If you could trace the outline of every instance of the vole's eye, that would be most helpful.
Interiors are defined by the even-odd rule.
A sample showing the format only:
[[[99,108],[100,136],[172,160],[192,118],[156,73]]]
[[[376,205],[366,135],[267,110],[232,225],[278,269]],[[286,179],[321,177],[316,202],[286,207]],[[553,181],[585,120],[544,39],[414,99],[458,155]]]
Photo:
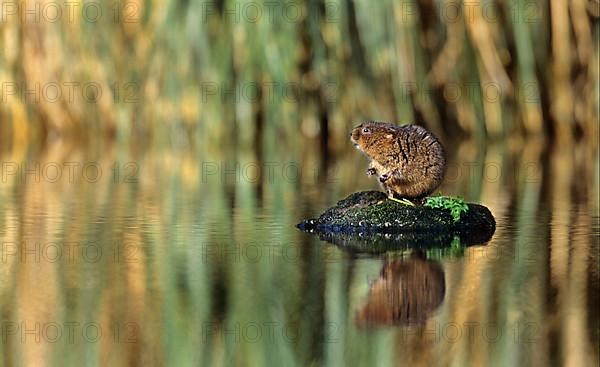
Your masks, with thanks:
[[[366,127],[362,129],[362,133],[366,134],[370,134],[371,132],[371,130],[367,127]]]

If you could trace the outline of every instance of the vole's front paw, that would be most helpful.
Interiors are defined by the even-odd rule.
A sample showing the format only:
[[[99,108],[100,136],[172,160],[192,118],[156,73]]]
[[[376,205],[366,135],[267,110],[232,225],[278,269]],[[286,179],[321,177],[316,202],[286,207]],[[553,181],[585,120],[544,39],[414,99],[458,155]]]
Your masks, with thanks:
[[[376,169],[371,167],[366,170],[366,174],[369,176],[376,175],[377,173]]]
[[[391,173],[389,172],[382,174],[379,176],[379,181],[383,183],[384,182],[388,180],[391,176]]]

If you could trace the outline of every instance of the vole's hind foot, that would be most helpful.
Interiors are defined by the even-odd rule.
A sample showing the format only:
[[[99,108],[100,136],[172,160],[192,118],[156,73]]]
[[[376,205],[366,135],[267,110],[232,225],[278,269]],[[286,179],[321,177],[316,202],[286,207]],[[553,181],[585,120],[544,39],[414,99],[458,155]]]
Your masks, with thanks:
[[[417,198],[414,198],[410,201],[417,206],[422,206],[425,202],[425,197],[421,197]]]

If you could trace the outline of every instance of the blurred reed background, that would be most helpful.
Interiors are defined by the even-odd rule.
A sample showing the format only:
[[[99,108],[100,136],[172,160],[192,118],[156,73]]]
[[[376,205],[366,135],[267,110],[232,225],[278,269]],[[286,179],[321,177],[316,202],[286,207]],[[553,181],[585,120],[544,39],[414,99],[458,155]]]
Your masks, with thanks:
[[[72,20],[65,9],[57,22],[48,1],[29,1],[8,12],[5,8],[0,29],[0,78],[3,83],[17,83],[20,92],[13,96],[3,88],[1,141],[5,142],[37,141],[56,136],[95,137],[99,134],[150,144],[181,144],[180,139],[205,143],[263,144],[268,150],[276,139],[293,145],[318,136],[333,148],[345,143],[348,128],[365,118],[424,124],[442,136],[505,137],[551,137],[568,144],[598,136],[598,75],[599,5],[597,0],[542,1],[379,1],[375,3],[365,0],[276,2],[270,16],[268,3],[248,1],[185,2],[136,0],[103,5],[100,19],[92,23],[94,12],[75,1]],[[86,102],[78,88],[72,102],[64,96],[57,102],[21,95],[21,89],[32,89],[37,82],[41,89],[51,83],[98,83],[102,95],[96,103]],[[301,94],[291,102],[279,91],[268,97],[268,83],[299,83]],[[258,95],[235,101],[231,95],[220,98],[220,92],[258,82]],[[26,11],[39,5],[41,15],[38,21]],[[220,86],[217,96],[211,95],[207,82]]]
[[[99,83],[102,96],[97,103],[86,102],[78,88],[73,100],[53,102],[8,94],[4,83],[0,114],[0,160],[32,166],[54,162],[97,162],[106,172],[98,183],[61,180],[57,183],[3,174],[0,190],[0,237],[3,243],[97,242],[106,254],[96,263],[81,260],[22,261],[19,253],[3,256],[0,266],[0,313],[5,323],[97,322],[107,334],[98,342],[39,343],[10,336],[0,346],[0,366],[25,365],[308,365],[477,364],[482,365],[598,365],[598,213],[599,182],[598,137],[598,2],[577,0],[539,2],[517,1],[466,2],[394,1],[315,1],[281,3],[272,20],[247,21],[242,14],[224,16],[224,9],[241,9],[252,2],[119,1],[120,19],[115,23],[107,4],[102,22],[92,23],[75,10],[74,21],[25,21],[5,11],[0,27],[0,80],[30,89],[52,83]],[[462,259],[441,259],[447,289],[444,301],[426,326],[430,330],[455,322],[497,323],[506,336],[494,344],[462,338],[459,342],[435,341],[392,327],[364,331],[355,324],[355,313],[367,303],[369,279],[377,278],[385,259],[356,259],[292,228],[300,219],[313,216],[351,192],[377,187],[376,182],[362,174],[367,162],[348,144],[348,129],[366,119],[424,123],[445,143],[453,167],[440,191],[487,205],[499,223],[489,248],[503,253],[495,262],[485,257],[480,247],[466,249]],[[223,329],[234,323],[271,322],[300,324],[303,335],[292,343],[277,335],[275,342],[221,339]],[[303,173],[293,180],[277,168],[273,180],[263,173],[257,180],[207,174],[205,164],[251,164],[298,164]],[[263,255],[258,262],[208,256],[206,244],[217,245],[221,254],[228,247],[275,242],[275,259]],[[115,162],[137,164],[136,183],[115,182],[107,169]],[[113,261],[115,242],[136,244],[135,262]],[[260,86],[259,96],[233,98],[227,91],[255,83]],[[289,99],[278,88],[269,96],[268,83],[301,86],[300,94]],[[297,4],[306,16],[290,20],[280,15],[283,4]],[[290,262],[282,256],[286,243],[301,249],[299,260]],[[496,23],[476,10],[489,4],[499,11]],[[516,324],[537,327],[533,344],[524,342],[530,329],[509,329]],[[135,343],[125,343],[127,322],[136,324]],[[118,339],[110,328],[116,321],[121,327]],[[208,325],[218,327],[214,334],[204,332]],[[50,2],[29,1],[29,8]],[[126,13],[139,21],[126,23]]]

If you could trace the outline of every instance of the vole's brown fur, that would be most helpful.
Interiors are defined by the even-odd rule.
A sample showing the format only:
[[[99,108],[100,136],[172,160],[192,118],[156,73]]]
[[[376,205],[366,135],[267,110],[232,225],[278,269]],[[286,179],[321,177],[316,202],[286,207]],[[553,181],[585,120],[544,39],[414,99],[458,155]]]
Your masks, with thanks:
[[[444,150],[440,142],[425,128],[417,125],[406,125],[402,126],[381,122],[366,122],[353,129],[351,135],[351,140],[371,161],[367,171],[367,175],[378,175],[380,183],[390,197],[413,199],[420,200],[433,192],[441,183],[444,177],[446,162]]]

